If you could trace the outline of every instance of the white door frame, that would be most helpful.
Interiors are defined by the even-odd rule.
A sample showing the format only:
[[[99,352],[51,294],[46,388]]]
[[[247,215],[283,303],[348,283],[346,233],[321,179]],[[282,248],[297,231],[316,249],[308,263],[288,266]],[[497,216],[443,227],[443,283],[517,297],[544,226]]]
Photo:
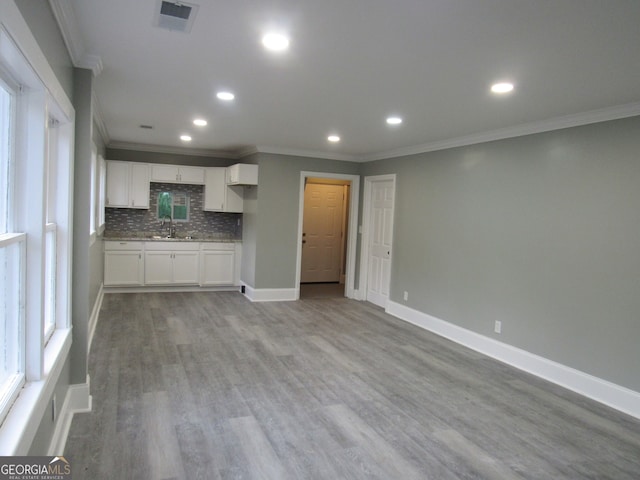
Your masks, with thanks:
[[[345,275],[345,296],[349,298],[355,298],[355,278],[358,224],[359,198],[359,189],[360,177],[356,175],[317,172],[301,171],[300,176],[299,210],[297,236],[297,250],[295,295],[296,301],[300,296],[301,261],[302,255],[302,236],[304,212],[304,190],[306,179],[310,177],[336,179],[350,181],[351,183],[349,206],[349,221],[347,247],[347,263]]]
[[[372,201],[372,185],[374,182],[387,181],[392,181],[394,188],[394,223],[395,221],[395,208],[396,186],[396,174],[387,174],[383,175],[369,176],[364,178],[363,213],[360,265],[359,280],[359,300],[367,300],[368,282],[368,266],[370,231],[370,221]],[[392,240],[391,265],[393,262],[393,247],[394,243]]]

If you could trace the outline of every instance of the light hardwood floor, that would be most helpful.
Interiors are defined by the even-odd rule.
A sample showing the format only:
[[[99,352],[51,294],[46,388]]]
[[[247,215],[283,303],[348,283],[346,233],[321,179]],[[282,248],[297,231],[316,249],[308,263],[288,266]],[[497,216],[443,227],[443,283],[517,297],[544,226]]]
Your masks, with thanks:
[[[236,292],[213,293],[106,294],[89,359],[94,412],[74,417],[65,453],[72,463],[74,479],[438,479],[640,479],[640,422],[384,314],[371,304],[344,299],[316,299],[286,302],[252,304]]]

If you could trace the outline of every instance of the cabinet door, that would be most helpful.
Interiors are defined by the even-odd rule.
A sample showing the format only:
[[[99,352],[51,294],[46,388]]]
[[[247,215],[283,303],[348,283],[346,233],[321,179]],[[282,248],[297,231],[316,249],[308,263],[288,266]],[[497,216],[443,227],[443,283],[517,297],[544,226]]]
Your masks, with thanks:
[[[199,252],[195,251],[177,251],[173,253],[173,282],[176,284],[198,284],[199,278]]]
[[[107,161],[106,196],[106,207],[118,207],[125,208],[129,206],[130,171],[129,162]]]
[[[236,164],[228,167],[227,183],[234,185],[258,185],[258,165],[248,164]]]
[[[226,183],[229,184],[233,184],[238,183],[239,179],[239,164],[236,164],[231,166],[227,167],[226,176]]]
[[[173,256],[172,252],[166,251],[153,251],[149,252],[145,252],[144,272],[145,284],[150,285],[165,285],[173,283]]]
[[[130,201],[130,207],[134,208],[149,209],[150,201],[150,189],[149,166],[148,164],[136,164],[131,165]]]
[[[105,251],[104,280],[105,286],[136,286],[143,285],[143,266],[142,253],[138,251]]]
[[[217,167],[206,168],[205,176],[204,199],[204,203],[203,210],[208,211],[223,211],[224,205],[226,185],[225,177],[226,169]]]
[[[201,261],[202,267],[201,286],[234,285],[235,256],[233,251],[221,251],[211,250],[201,252]]]
[[[153,164],[151,170],[151,181],[158,182],[173,183],[177,183],[179,178],[178,166],[172,165],[165,165]]]
[[[244,187],[238,186],[227,185],[225,191],[225,198],[224,207],[223,211],[233,213],[243,213],[244,193]]]
[[[182,166],[184,167],[179,167],[179,179],[180,183],[193,184],[199,184],[201,185],[205,183],[205,169],[201,167],[186,167]]]

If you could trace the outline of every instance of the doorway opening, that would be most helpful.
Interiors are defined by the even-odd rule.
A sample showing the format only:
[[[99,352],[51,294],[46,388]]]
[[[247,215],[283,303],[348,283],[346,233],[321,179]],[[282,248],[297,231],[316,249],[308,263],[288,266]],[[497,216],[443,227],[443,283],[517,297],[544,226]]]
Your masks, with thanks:
[[[357,238],[357,207],[359,183],[359,176],[308,172],[301,172],[301,180],[298,239],[297,297],[307,298],[354,297],[354,288],[355,255]]]

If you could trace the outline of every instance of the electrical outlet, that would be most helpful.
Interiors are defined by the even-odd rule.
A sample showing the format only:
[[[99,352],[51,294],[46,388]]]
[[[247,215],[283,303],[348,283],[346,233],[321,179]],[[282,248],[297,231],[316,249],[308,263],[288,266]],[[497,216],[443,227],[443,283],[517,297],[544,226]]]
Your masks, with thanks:
[[[405,302],[406,301],[408,300],[408,291],[404,291],[404,292],[403,296]]]
[[[495,333],[501,334],[501,325],[502,327],[501,321],[495,321],[494,329]]]

